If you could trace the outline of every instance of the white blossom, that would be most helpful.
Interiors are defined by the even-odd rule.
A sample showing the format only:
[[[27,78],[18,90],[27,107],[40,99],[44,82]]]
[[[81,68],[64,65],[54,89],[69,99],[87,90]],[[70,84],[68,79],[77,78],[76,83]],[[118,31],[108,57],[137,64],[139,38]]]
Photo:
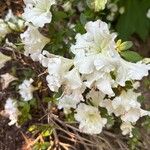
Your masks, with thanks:
[[[49,41],[49,39],[48,38],[43,36],[38,30],[36,27],[29,25],[27,30],[23,33],[20,36],[24,45],[25,52],[24,53],[27,57],[30,53],[32,58],[32,54],[34,57],[34,54],[38,53],[39,55],[40,53],[44,47]]]
[[[122,134],[125,135],[129,134],[130,137],[133,137],[132,131],[134,127],[132,125],[130,122],[123,122],[120,127],[121,131],[122,129]]]
[[[33,97],[33,92],[35,89],[33,85],[32,86],[33,81],[34,80],[30,78],[29,80],[24,80],[22,84],[19,85],[19,92],[21,96],[24,100],[24,101],[28,101],[32,99]]]
[[[63,108],[65,112],[69,112],[67,111],[71,109],[69,108],[74,108],[75,109],[77,105],[80,101],[84,101],[82,94],[80,90],[81,89],[77,89],[77,90],[70,91],[62,95],[58,100],[58,108],[61,109]]]
[[[54,4],[55,4],[55,0],[34,0],[30,1],[28,0],[24,0],[24,1],[26,5],[25,10],[24,8],[24,13],[22,15],[25,20],[29,22],[32,22],[34,26],[39,27],[43,27],[45,23],[50,23],[52,19],[52,15],[50,11],[51,6]]]
[[[94,106],[99,106],[103,100],[105,96],[105,94],[100,91],[96,90],[93,88],[92,88],[88,94],[87,93],[86,98],[90,100]]]
[[[99,111],[98,112],[98,108],[88,105],[81,103],[80,103],[77,108],[76,110],[77,112],[75,115],[75,119],[80,123],[79,127],[80,131],[85,133],[92,134],[98,134],[102,132],[102,128],[104,127],[107,122],[107,119],[106,118],[102,118]]]
[[[7,124],[11,126],[12,125],[16,124],[17,126],[18,116],[21,114],[17,107],[17,102],[14,100],[10,98],[9,97],[6,101],[5,107],[4,105],[5,111],[4,109],[6,116],[7,114],[10,120],[11,121]]]
[[[65,79],[65,75],[69,70],[73,64],[73,61],[72,60],[61,57],[55,57],[57,58],[53,57],[55,58],[50,58],[48,62],[48,72],[49,74],[46,79],[47,79],[48,85],[50,89],[50,90],[55,91],[57,92],[61,85],[64,83]]]
[[[69,89],[73,89],[71,90],[76,89],[83,87],[82,86],[82,81],[79,73],[77,69],[75,68],[73,68],[73,69],[66,73],[64,77],[65,79],[65,84],[71,88]]]
[[[105,54],[107,54],[107,56],[112,56],[117,55],[116,51],[115,50],[115,42],[114,40],[116,36],[114,33],[110,34],[108,26],[106,23],[101,21],[102,20],[98,20],[94,22],[88,22],[85,26],[85,30],[86,28],[87,33],[83,34],[84,35],[78,34],[76,36],[76,44],[71,46],[71,50],[75,55],[82,50],[83,51],[84,51],[86,55],[102,53]]]
[[[127,112],[132,108],[140,108],[140,106],[141,106],[139,102],[137,102],[137,97],[141,94],[133,92],[133,90],[131,89],[129,90],[126,92],[127,91],[122,91],[121,95],[116,97],[112,100],[112,106],[114,110],[114,114],[117,116],[123,115]]]
[[[148,115],[150,115],[150,112],[144,110],[140,108],[131,108],[130,110],[125,113],[125,114],[121,116],[121,119],[125,122],[129,122],[136,123],[136,121],[137,121],[142,117]]]
[[[124,86],[125,86],[125,82],[128,81],[141,80],[144,76],[148,76],[148,72],[150,69],[150,65],[147,65],[141,62],[142,61],[135,63],[128,62],[124,60],[121,58],[117,59],[116,59],[115,63],[116,67],[116,81],[119,85]]]
[[[112,105],[112,101],[109,99],[103,99],[105,100],[101,101],[100,106],[106,108],[109,115],[111,115],[114,111],[114,109]]]

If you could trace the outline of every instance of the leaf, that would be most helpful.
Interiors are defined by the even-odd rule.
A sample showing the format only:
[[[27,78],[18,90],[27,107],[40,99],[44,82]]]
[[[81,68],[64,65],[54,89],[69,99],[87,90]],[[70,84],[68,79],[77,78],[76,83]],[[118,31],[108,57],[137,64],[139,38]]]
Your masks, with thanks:
[[[54,12],[54,18],[53,16],[54,20],[55,21],[59,21],[64,19],[67,18],[67,14],[65,12],[61,11],[58,11]]]
[[[86,24],[87,20],[85,14],[81,13],[80,17],[80,21],[83,26]]]
[[[116,28],[119,33],[120,38],[125,40],[129,39],[130,36],[135,33],[138,34],[141,39],[145,40],[149,33],[150,29],[150,22],[146,15],[147,12],[150,7],[150,0],[129,0],[123,1],[125,0],[120,0],[121,6],[122,4],[125,8],[125,13],[121,15],[120,16],[117,23]]]
[[[143,59],[142,56],[141,56],[137,53],[133,51],[124,51],[120,53],[123,58],[128,61],[133,62],[137,62]]]

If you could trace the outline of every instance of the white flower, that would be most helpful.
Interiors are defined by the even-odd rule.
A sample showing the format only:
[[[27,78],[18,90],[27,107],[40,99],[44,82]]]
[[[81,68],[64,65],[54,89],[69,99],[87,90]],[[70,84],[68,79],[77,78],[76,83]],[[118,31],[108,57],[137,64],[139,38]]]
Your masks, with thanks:
[[[140,83],[141,82],[137,81],[132,84],[132,85],[134,89],[138,89],[140,87]]]
[[[20,85],[19,86],[19,92],[21,96],[24,100],[24,101],[28,101],[32,99],[33,97],[33,92],[35,89],[32,85],[33,81],[34,80],[30,78],[30,80],[24,80],[22,84]]]
[[[65,79],[65,84],[69,87],[71,87],[69,88],[73,90],[76,89],[83,87],[82,86],[82,81],[79,73],[77,69],[78,68],[73,68],[73,69],[66,73],[64,77]]]
[[[24,45],[25,52],[24,53],[27,57],[30,53],[31,54],[31,58],[35,53],[38,53],[39,54],[47,43],[49,42],[49,39],[45,37],[39,32],[37,28],[30,25],[29,25],[27,30],[22,34],[20,36]]]
[[[123,115],[127,112],[132,108],[140,108],[140,106],[141,106],[139,102],[137,102],[137,97],[141,94],[133,92],[133,90],[131,89],[126,92],[124,91],[123,90],[120,96],[115,97],[112,101],[112,105],[114,110],[114,114],[117,116]]]
[[[86,55],[102,53],[106,54],[107,56],[111,56],[118,55],[115,50],[115,42],[114,40],[116,36],[116,34],[110,34],[108,26],[106,23],[101,21],[102,20],[98,20],[94,22],[88,22],[85,26],[85,30],[86,28],[87,33],[83,34],[84,35],[78,34],[76,36],[76,44],[71,46],[71,50],[75,55],[82,50],[83,51],[84,51]]]
[[[11,32],[10,28],[8,26],[4,21],[5,20],[0,19],[0,39],[5,37],[7,34]]]
[[[150,65],[143,64],[141,61],[136,63],[134,63],[128,62],[124,60],[121,58],[117,59],[116,60],[116,82],[122,86],[125,86],[125,82],[128,81],[137,80],[141,80],[143,77],[148,75],[148,71],[150,70]]]
[[[53,4],[55,4],[55,0],[34,0],[30,1],[28,0],[24,0],[26,5],[25,10],[24,8],[24,13],[22,15],[25,20],[29,22],[32,22],[34,26],[39,27],[43,27],[45,23],[50,23],[52,18],[52,13],[51,15],[50,9]]]
[[[16,124],[17,126],[18,117],[21,113],[19,111],[17,107],[17,102],[14,100],[10,98],[8,98],[4,107],[5,107],[5,114],[9,116],[10,121],[8,125],[11,125],[9,126]]]
[[[144,110],[140,108],[131,108],[130,110],[125,113],[125,114],[121,116],[121,119],[125,122],[129,122],[136,123],[136,121],[138,121],[140,117],[147,116],[145,115],[150,115],[150,112]]]
[[[112,104],[112,101],[109,99],[103,99],[105,100],[101,101],[100,106],[106,108],[109,115],[111,115],[114,111]]]
[[[98,134],[102,132],[102,128],[104,127],[107,122],[107,119],[100,116],[100,111],[99,113],[98,108],[91,106],[81,103],[82,104],[79,104],[76,110],[78,112],[75,115],[75,119],[80,123],[79,127],[80,131],[85,133],[92,134]]]
[[[47,83],[48,81],[48,86],[51,91],[59,92],[58,91],[58,90],[61,86],[62,82],[61,77],[59,75],[51,74],[52,75],[48,75],[46,78]]]
[[[149,18],[150,20],[150,8],[149,8],[146,15],[148,19]]]
[[[72,60],[61,57],[55,57],[53,58],[49,58],[48,63],[48,71],[49,75],[47,77],[48,87],[49,85],[50,90],[57,92],[61,85],[64,83],[65,79],[65,77],[64,79],[65,75],[69,70],[73,64],[73,61]]]
[[[63,108],[66,113],[69,109],[70,111],[70,108],[74,108],[75,109],[77,105],[80,101],[84,101],[82,94],[80,90],[80,89],[76,90],[70,91],[69,92],[61,96],[58,100],[58,108],[61,109]]]
[[[86,76],[84,76],[84,81],[85,79],[84,84],[89,88],[95,87],[97,88],[102,92],[105,94],[109,95],[110,96],[114,96],[114,92],[113,92],[112,88],[114,85],[114,81],[111,77],[110,74],[104,72],[98,71],[97,71],[93,72],[93,73]]]
[[[120,127],[121,131],[122,129],[122,134],[125,135],[129,134],[129,137],[133,137],[132,130],[134,128],[130,122],[123,122]]]
[[[86,98],[90,100],[94,106],[99,106],[103,100],[105,96],[105,94],[100,91],[96,90],[93,88],[92,88],[88,94],[87,93]]]
[[[114,81],[111,77],[109,73],[108,75],[107,73],[103,75],[103,77],[98,80],[97,80],[95,84],[97,88],[105,94],[109,95],[110,96],[115,96],[115,94],[113,90],[112,91],[113,84],[114,86]]]
[[[11,58],[5,55],[0,52],[0,70],[3,66],[4,68],[4,66],[7,61],[11,60]]]

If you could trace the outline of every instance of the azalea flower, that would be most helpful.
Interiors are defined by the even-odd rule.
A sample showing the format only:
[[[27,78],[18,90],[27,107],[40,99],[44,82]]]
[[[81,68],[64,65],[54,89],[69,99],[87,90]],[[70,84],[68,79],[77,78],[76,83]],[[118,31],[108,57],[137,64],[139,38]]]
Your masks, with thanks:
[[[93,87],[88,94],[87,93],[86,98],[90,100],[91,101],[93,105],[98,107],[101,103],[103,100],[105,96],[105,94],[100,91],[97,90],[96,91]]]
[[[126,93],[126,91],[122,91],[121,95],[116,97],[112,100],[112,106],[114,110],[114,114],[117,116],[123,115],[127,112],[132,108],[140,108],[140,106],[141,106],[139,102],[137,102],[137,97],[140,96],[140,93],[137,93],[133,92],[133,89],[128,90]]]
[[[116,34],[114,33],[111,34],[109,30],[108,25],[104,22],[100,21],[102,20],[98,20],[94,22],[91,21],[89,22],[85,25],[85,28],[87,32],[85,34],[81,35],[82,34],[77,34],[75,38],[76,38],[76,44],[71,46],[71,50],[75,55],[81,51],[85,51],[83,52],[87,55],[102,53],[107,55],[108,56],[113,56],[118,55],[115,49],[115,43],[114,39],[116,38]]]
[[[138,119],[144,116],[148,116],[146,115],[150,116],[150,112],[148,111],[146,111],[140,108],[131,108],[130,110],[125,113],[125,114],[121,116],[121,119],[125,122],[129,122],[136,123],[136,121],[140,120]]]
[[[77,69],[78,68],[73,68],[73,69],[66,73],[64,77],[65,83],[69,88],[73,90],[76,89],[83,87],[82,86],[82,81],[79,73]]]
[[[11,58],[5,55],[0,52],[0,70],[3,66],[4,68],[4,66],[7,61],[11,60]]]
[[[68,111],[72,108],[76,109],[78,103],[79,105],[80,101],[84,101],[82,94],[80,90],[81,89],[76,89],[78,90],[69,91],[61,96],[62,97],[58,98],[58,108],[61,109],[63,108],[65,113],[70,112]]]
[[[122,134],[125,135],[129,134],[130,137],[133,137],[132,131],[134,127],[132,125],[130,122],[123,122],[120,127],[121,131],[122,129]]]
[[[19,86],[19,92],[21,96],[24,100],[24,101],[28,101],[32,99],[33,97],[33,92],[35,89],[33,85],[32,87],[33,79],[30,78],[29,80],[24,80],[22,84],[20,85]]]
[[[24,45],[25,52],[24,53],[27,57],[30,53],[31,54],[31,58],[34,57],[32,58],[36,58],[35,55],[39,55],[44,47],[50,40],[46,37],[45,37],[39,32],[37,28],[30,25],[29,25],[27,30],[23,33],[20,36]]]
[[[75,119],[80,123],[79,127],[80,131],[85,133],[92,134],[98,134],[102,132],[102,128],[104,127],[107,122],[107,119],[100,116],[100,111],[99,113],[98,108],[88,105],[81,103],[80,103],[77,108],[76,110],[77,112],[75,115]]]
[[[16,124],[17,126],[18,116],[22,113],[18,110],[17,106],[17,102],[14,100],[10,98],[9,97],[6,101],[6,103],[4,107],[5,108],[4,112],[5,110],[5,114],[9,116],[10,122],[7,124],[10,126]]]
[[[22,15],[25,20],[29,22],[32,22],[34,26],[39,27],[43,27],[45,23],[50,23],[52,19],[52,15],[50,11],[51,6],[55,4],[55,0],[34,0],[28,1],[30,0],[24,0],[24,1],[26,5],[25,10],[24,8],[24,13]]]
[[[64,78],[66,73],[70,71],[69,70],[73,64],[73,61],[72,60],[61,57],[53,57],[55,58],[50,58],[48,61],[48,72],[49,74],[46,79],[47,79],[48,85],[50,89],[50,90],[55,91],[57,92],[60,87],[64,82],[65,80]],[[68,78],[66,75],[66,79]]]
[[[121,58],[115,60],[116,70],[116,81],[119,85],[124,86],[125,86],[125,82],[128,81],[141,80],[144,76],[148,76],[148,72],[150,69],[150,64],[147,64],[147,65],[143,63],[141,62],[143,61],[136,62],[138,63],[134,63],[128,62],[126,61]]]

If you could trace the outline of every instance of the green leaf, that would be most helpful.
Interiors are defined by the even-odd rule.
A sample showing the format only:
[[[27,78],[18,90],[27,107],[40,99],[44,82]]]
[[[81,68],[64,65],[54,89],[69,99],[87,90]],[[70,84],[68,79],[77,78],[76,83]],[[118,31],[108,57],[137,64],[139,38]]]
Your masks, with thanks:
[[[147,12],[150,7],[150,0],[129,0],[123,1],[125,0],[120,0],[121,5],[125,7],[125,13],[121,15],[120,16],[118,20],[117,26],[116,27],[118,32],[121,39],[128,40],[131,35],[135,33],[138,34],[141,39],[145,40],[149,33],[150,29],[150,22],[146,15]]]
[[[85,14],[81,13],[80,17],[80,21],[83,26],[86,24],[87,20]]]
[[[124,51],[120,53],[123,58],[128,61],[133,62],[137,62],[141,60],[142,60],[142,56],[141,56],[137,53],[133,51]]]
[[[61,11],[58,11],[54,12],[54,18],[53,16],[54,20],[55,21],[59,21],[64,19],[67,18],[67,14],[65,12]]]

